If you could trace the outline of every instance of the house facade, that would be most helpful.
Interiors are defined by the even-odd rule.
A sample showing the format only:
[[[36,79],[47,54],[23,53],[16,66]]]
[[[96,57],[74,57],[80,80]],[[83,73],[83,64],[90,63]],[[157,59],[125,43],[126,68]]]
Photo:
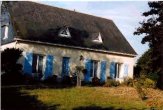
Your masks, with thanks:
[[[18,48],[23,50],[23,56],[19,59],[19,63],[23,64],[23,69],[24,73],[37,78],[41,80],[44,80],[56,74],[61,80],[63,76],[70,76],[71,78],[72,73],[75,73],[75,67],[83,65],[86,70],[84,75],[82,79],[86,82],[91,82],[93,77],[98,77],[101,82],[105,82],[108,77],[119,81],[123,81],[127,77],[133,78],[133,70],[136,53],[118,29],[112,20],[107,19],[72,11],[31,2],[18,1],[20,2],[9,2],[8,8],[4,8],[2,15],[1,36],[1,43],[2,41],[1,50],[3,50],[6,48]]]

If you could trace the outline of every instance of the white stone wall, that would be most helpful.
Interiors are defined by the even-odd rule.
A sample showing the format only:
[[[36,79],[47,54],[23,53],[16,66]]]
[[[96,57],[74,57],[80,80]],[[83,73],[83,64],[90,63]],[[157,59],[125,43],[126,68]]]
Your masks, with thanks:
[[[59,75],[59,76],[61,75],[62,67],[62,57],[70,57],[70,69],[73,73],[75,69],[75,66],[79,64],[79,59],[81,54],[85,59],[91,59],[98,60],[102,61],[103,60],[107,61],[106,70],[106,75],[109,76],[110,76],[110,62],[115,61],[113,62],[118,62],[122,63],[120,71],[120,78],[116,80],[122,80],[124,71],[124,64],[128,64],[129,65],[128,70],[128,75],[131,79],[133,76],[133,69],[135,61],[133,57],[122,56],[118,55],[114,55],[103,53],[94,52],[85,50],[74,49],[59,47],[47,45],[43,45],[34,43],[23,43],[17,42],[17,43],[13,45],[17,48],[21,48],[19,49],[23,50],[23,54],[25,54],[25,52],[29,52],[41,54],[47,56],[45,55],[49,54],[54,56],[54,69],[53,74]],[[10,46],[14,44],[9,44],[2,46],[1,47],[2,50],[7,47],[12,47]],[[24,62],[23,57],[22,57],[19,62]],[[99,68],[98,71],[100,72]],[[101,75],[96,75],[99,76]]]

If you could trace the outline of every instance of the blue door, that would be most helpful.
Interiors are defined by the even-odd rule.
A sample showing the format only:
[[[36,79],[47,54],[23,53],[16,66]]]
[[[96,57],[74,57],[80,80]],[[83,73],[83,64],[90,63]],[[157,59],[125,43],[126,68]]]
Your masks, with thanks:
[[[102,61],[101,64],[101,71],[100,78],[100,82],[103,83],[106,81],[106,61]]]
[[[110,67],[110,76],[113,80],[115,78],[116,70],[116,63],[115,62],[111,62]]]
[[[54,57],[51,55],[47,55],[46,58],[46,66],[44,74],[45,78],[45,79],[53,75],[53,63]]]
[[[87,83],[91,81],[91,77],[90,79],[91,75],[92,67],[92,61],[90,59],[86,59],[85,68],[86,68],[86,72],[84,76],[84,81]]]
[[[70,58],[68,57],[63,57],[62,64],[62,77],[65,76],[69,76],[70,67],[68,66],[70,66],[69,63]]]
[[[24,62],[23,70],[25,74],[32,76],[32,63],[33,57],[33,53],[27,52],[26,51]]]

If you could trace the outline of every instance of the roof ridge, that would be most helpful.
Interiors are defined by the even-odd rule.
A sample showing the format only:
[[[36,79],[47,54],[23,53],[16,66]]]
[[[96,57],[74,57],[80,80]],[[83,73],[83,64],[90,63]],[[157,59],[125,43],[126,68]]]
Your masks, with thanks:
[[[111,19],[98,16],[87,13],[79,12],[80,11],[75,11],[68,9],[60,7],[50,5],[44,4],[40,2],[32,1],[22,1],[25,2],[29,2],[41,5],[47,6],[53,8],[57,8],[63,10],[64,10],[76,13],[85,15],[98,18],[111,21],[113,22],[113,20]]]

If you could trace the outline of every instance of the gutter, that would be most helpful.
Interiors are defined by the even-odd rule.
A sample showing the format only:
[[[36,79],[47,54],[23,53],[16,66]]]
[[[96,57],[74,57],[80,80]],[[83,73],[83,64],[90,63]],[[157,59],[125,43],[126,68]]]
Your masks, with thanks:
[[[76,49],[84,50],[96,52],[104,53],[118,55],[132,57],[136,57],[136,55],[132,54],[118,52],[110,51],[108,51],[97,49],[86,48],[80,47],[70,46],[61,44],[57,44],[45,42],[37,41],[26,40],[18,38],[14,38],[15,41],[17,42],[18,41],[22,42],[35,43],[39,44],[48,45],[59,47],[69,48]]]

